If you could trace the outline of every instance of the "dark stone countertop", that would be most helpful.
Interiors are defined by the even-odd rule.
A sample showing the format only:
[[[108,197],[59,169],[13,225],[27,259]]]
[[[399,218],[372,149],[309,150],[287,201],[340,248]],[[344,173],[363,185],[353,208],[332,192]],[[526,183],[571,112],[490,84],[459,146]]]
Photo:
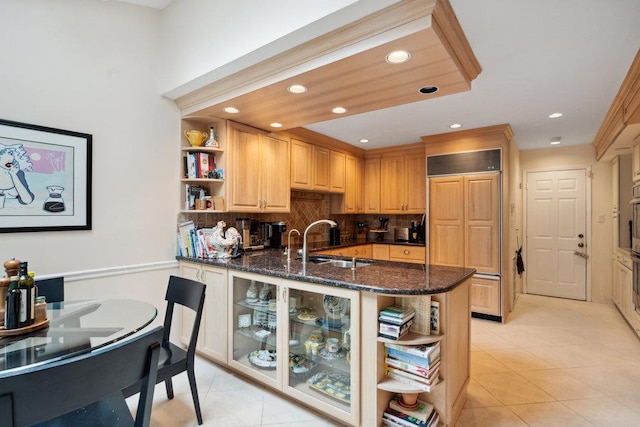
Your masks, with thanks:
[[[283,250],[277,249],[267,249],[259,251],[248,252],[236,258],[220,259],[203,259],[183,257],[177,257],[177,259],[236,270],[244,271],[292,280],[302,281],[324,285],[385,294],[410,295],[432,294],[447,292],[453,289],[475,273],[474,269],[436,265],[427,265],[371,260],[371,265],[359,267],[354,271],[350,269],[327,265],[320,265],[309,262],[304,269],[300,259],[292,259],[289,264]],[[325,258],[340,258],[322,255]]]

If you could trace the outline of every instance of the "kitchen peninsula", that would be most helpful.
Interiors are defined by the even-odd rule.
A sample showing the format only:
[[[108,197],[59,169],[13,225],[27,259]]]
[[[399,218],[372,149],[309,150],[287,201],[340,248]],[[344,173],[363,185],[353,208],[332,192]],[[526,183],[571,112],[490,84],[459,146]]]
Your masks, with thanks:
[[[380,425],[383,412],[395,393],[406,392],[420,393],[420,399],[433,403],[443,425],[454,425],[464,404],[469,376],[470,326],[469,283],[475,269],[383,261],[359,258],[353,268],[353,259],[341,259],[344,263],[331,263],[335,257],[313,255],[305,267],[299,259],[288,260],[282,250],[269,249],[244,254],[238,258],[218,259],[198,259],[178,257],[182,275],[207,283],[207,294],[198,350],[204,356],[278,391],[343,423],[356,426]],[[440,381],[428,393],[388,379],[385,372],[385,339],[378,337],[378,312],[389,305],[405,303],[429,308],[431,301],[439,304],[439,334],[430,335],[412,332],[396,342],[410,347],[440,342],[441,358],[439,373]],[[324,340],[339,340],[339,351],[328,352]]]

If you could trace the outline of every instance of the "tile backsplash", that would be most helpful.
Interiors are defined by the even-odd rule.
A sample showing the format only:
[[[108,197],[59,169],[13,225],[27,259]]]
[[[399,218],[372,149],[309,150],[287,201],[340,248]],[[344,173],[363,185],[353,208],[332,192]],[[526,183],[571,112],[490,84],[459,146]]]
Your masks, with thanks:
[[[388,228],[389,232],[384,234],[384,241],[393,241],[394,237],[393,231],[395,227],[409,227],[412,221],[422,221],[422,215],[416,214],[399,215],[331,214],[330,209],[331,195],[327,194],[301,191],[291,191],[291,213],[217,213],[179,214],[178,223],[193,219],[196,226],[204,228],[214,227],[218,221],[224,221],[228,227],[236,227],[236,218],[250,218],[262,222],[285,221],[287,230],[283,236],[283,244],[287,244],[287,236],[289,231],[295,228],[302,234],[309,224],[320,219],[331,219],[337,222],[340,229],[341,242],[372,241],[377,237],[372,233],[367,233],[365,228],[358,228],[359,224],[368,224],[369,229],[378,229],[382,217],[389,219]],[[329,240],[328,233],[328,226],[318,226],[308,232],[308,242],[324,242]],[[292,235],[296,240],[296,244],[301,242],[303,238]]]

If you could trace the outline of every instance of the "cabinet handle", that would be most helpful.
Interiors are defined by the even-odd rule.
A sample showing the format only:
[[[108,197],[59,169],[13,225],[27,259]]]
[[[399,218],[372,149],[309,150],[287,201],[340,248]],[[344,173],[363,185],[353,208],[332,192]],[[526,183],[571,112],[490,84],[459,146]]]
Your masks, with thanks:
[[[284,303],[286,300],[286,288],[283,288],[282,293],[282,302]]]
[[[409,255],[410,253],[410,251],[406,249],[405,248],[404,253],[405,255]]]
[[[358,250],[354,250],[354,255],[358,255],[359,251],[358,253]]]

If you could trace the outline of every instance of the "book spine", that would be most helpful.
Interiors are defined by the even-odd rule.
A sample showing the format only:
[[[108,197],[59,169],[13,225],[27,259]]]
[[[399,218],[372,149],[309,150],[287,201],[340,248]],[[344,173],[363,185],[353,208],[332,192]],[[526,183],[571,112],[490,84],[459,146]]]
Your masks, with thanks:
[[[405,425],[416,427],[414,426],[426,427],[426,422],[415,418],[415,417],[410,416],[404,412],[395,410],[389,407],[384,412],[393,417],[394,417]]]
[[[418,426],[422,427],[426,427],[426,423],[424,424],[415,424],[405,420],[401,418],[386,411],[383,414],[383,419],[385,419],[391,423],[393,423],[391,425],[401,426],[406,427],[414,427]]]
[[[386,315],[392,317],[396,317],[401,318],[409,315],[415,312],[414,309],[397,306],[390,306],[385,308],[378,313],[381,315]]]
[[[432,375],[436,368],[436,365],[431,369],[426,369],[422,367],[408,363],[404,362],[400,360],[389,357],[385,358],[385,362],[387,365],[397,369],[401,369],[405,371],[409,372],[413,374],[428,378]]]
[[[389,324],[382,322],[379,323],[379,332],[388,334],[393,335],[400,335],[409,330],[413,322],[410,320],[402,325],[397,325]]]
[[[428,392],[432,391],[433,387],[437,384],[437,381],[430,385],[428,385],[418,382],[412,380],[388,371],[387,375],[388,377],[404,383],[412,386],[418,389]]]
[[[398,318],[382,315],[380,315],[378,319],[380,321],[396,325],[401,325],[414,318],[415,315],[412,315],[405,318]]]
[[[410,373],[402,370],[387,366],[386,369],[388,373],[392,373],[399,376],[403,377],[421,384],[428,385],[433,385],[437,380],[437,376],[432,376],[431,378],[427,378]]]
[[[408,346],[396,344],[385,344],[386,347],[394,349],[401,352],[406,353],[425,358],[432,360],[435,356],[435,355],[440,353],[440,347],[439,342],[435,342],[437,343],[427,346]]]
[[[392,347],[393,343],[389,343],[385,343],[387,356],[408,363],[425,368],[425,369],[430,370],[433,366],[435,361],[419,356],[397,350]],[[386,346],[388,344],[391,346]]]

